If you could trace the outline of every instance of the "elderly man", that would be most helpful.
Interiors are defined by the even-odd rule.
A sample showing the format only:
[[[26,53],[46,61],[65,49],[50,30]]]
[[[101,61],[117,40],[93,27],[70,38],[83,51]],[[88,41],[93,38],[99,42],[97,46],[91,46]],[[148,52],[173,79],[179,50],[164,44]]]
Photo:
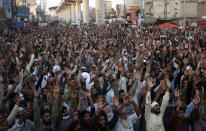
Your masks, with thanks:
[[[145,112],[146,128],[147,131],[165,131],[164,125],[163,122],[163,116],[169,101],[169,90],[170,84],[168,79],[167,81],[167,86],[168,86],[165,93],[161,107],[159,105],[156,101],[152,102],[152,105],[151,102],[151,91],[154,85],[152,81],[149,79],[147,79],[148,89],[146,97]]]
[[[137,122],[137,120],[141,118],[141,113],[138,107],[134,101],[134,96],[131,94],[130,93],[127,97],[126,95],[123,101],[123,104],[121,105],[119,115],[119,119],[115,127],[115,131],[134,131],[133,125]],[[136,113],[132,113],[134,114],[128,116],[127,113],[126,109],[125,107],[128,102],[129,102],[133,105],[135,112]]]

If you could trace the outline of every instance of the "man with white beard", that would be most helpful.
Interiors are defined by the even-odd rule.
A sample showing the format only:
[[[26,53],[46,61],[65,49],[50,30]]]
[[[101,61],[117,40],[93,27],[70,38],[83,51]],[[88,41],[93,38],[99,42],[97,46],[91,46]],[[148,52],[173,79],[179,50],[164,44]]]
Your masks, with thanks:
[[[141,113],[139,109],[135,103],[134,100],[134,96],[130,94],[127,96],[125,96],[124,100],[123,98],[123,103],[120,108],[119,112],[119,116],[120,116],[118,121],[115,127],[114,131],[134,131],[133,126],[136,122],[137,120],[141,118]],[[133,115],[128,116],[126,110],[125,106],[126,106],[129,101],[133,106],[135,111],[135,113],[131,114]]]

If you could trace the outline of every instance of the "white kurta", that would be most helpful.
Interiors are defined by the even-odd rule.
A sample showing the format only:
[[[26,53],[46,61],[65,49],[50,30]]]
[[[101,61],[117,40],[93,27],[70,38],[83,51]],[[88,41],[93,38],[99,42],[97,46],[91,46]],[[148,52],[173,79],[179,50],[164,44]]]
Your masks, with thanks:
[[[114,131],[134,131],[133,126],[137,121],[137,120],[141,118],[141,116],[137,117],[136,113],[133,113],[133,114],[129,116],[130,125],[129,128],[124,128],[121,123],[120,120],[121,119],[120,117],[114,129]]]
[[[146,130],[149,131],[165,131],[164,125],[163,122],[163,116],[169,101],[169,92],[166,92],[163,98],[163,100],[162,104],[160,108],[160,113],[157,115],[151,112],[151,92],[147,92],[146,101],[145,115],[146,125]]]

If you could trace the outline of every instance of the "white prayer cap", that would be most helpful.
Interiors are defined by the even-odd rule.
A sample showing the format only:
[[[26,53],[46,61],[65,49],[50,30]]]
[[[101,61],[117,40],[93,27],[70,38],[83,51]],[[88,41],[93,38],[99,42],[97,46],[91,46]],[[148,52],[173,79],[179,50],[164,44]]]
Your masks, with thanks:
[[[190,68],[192,67],[188,66],[187,65],[186,70],[190,70]]]
[[[17,111],[18,109],[18,112],[21,112],[25,109],[22,107],[18,107]]]
[[[89,73],[85,72],[83,72],[81,76],[82,76],[83,79],[90,79],[90,77]]]
[[[155,101],[153,101],[151,105],[151,109],[152,108],[157,105],[160,105]]]
[[[58,66],[53,66],[53,72],[56,73],[59,71],[61,71],[60,67],[57,65]]]

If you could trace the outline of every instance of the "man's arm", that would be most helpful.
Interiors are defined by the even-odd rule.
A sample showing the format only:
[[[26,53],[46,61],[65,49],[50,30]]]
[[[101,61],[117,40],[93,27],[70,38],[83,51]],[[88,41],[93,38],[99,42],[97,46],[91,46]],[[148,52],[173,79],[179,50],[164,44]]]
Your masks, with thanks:
[[[16,103],[12,110],[10,114],[7,118],[7,121],[9,125],[11,124],[16,117],[18,113],[18,109],[20,102],[20,97],[18,96]]]
[[[175,122],[177,119],[177,112],[176,110],[170,118],[168,122],[169,126],[172,127],[173,127]]]
[[[60,89],[59,85],[57,85],[55,91],[54,89],[55,94],[55,98],[54,103],[52,109],[52,117],[54,121],[54,123],[55,125],[59,116],[59,106],[60,100],[60,96],[59,92],[60,94]]]
[[[168,79],[166,80],[167,86],[166,91],[164,97],[163,95],[163,100],[162,104],[160,108],[160,112],[162,116],[163,116],[167,106],[169,102],[169,97],[170,99],[169,95],[169,91],[171,83],[170,83]]]
[[[131,94],[129,94],[129,101],[133,106],[136,113],[137,117],[141,117],[141,113],[139,109],[139,108],[134,101],[134,96]]]
[[[6,103],[6,102],[8,99],[10,95],[10,94],[14,92],[18,83],[19,82],[17,76],[14,80],[14,84],[12,88],[11,88],[3,99],[2,102],[5,103]]]
[[[199,116],[198,107],[198,105],[196,105],[192,116],[187,119],[190,124],[191,124],[195,121],[198,120]]]
[[[199,113],[201,119],[204,113],[204,105],[205,107],[204,102],[204,95],[205,97],[204,91],[204,87],[202,87],[202,90],[199,95],[200,99]]]
[[[0,107],[2,107],[2,102],[4,94],[3,91],[3,87],[4,86],[0,87]]]
[[[79,99],[77,109],[77,111],[81,111],[81,106],[83,97],[80,93],[79,95]]]
[[[35,55],[33,54],[31,54],[31,58],[29,63],[26,68],[29,73],[30,71],[30,69],[34,61],[34,59]]]
[[[110,73],[110,71],[107,71],[104,76],[104,82],[102,92],[105,96],[106,95],[108,86],[109,85],[108,82],[109,77]]]
[[[115,65],[114,70],[115,68],[114,74],[114,78],[116,78],[117,77],[118,71],[119,70],[117,65]]]
[[[93,99],[92,99],[91,95],[91,91],[86,91],[85,93],[89,100],[91,107],[91,108],[95,108],[94,105]]]
[[[146,122],[148,118],[149,119],[151,112],[151,92],[152,88],[154,85],[148,77],[147,82],[148,87],[146,96],[145,111],[145,116]]]
[[[23,126],[24,122],[23,124],[19,124],[18,121],[12,126],[13,127],[7,130],[8,131],[22,131],[22,129],[24,128],[24,124]]]
[[[199,102],[197,94],[196,96],[195,94],[194,98],[190,104],[188,105],[184,115],[186,116],[184,117],[190,117],[191,114],[194,110],[196,104],[197,106]]]
[[[35,128],[39,129],[37,128],[39,128],[41,123],[40,122],[40,117],[41,119],[40,114],[40,110],[38,102],[38,93],[34,87],[32,89],[34,93],[34,103],[33,107],[34,115],[34,120]]]
[[[133,96],[136,92],[136,89],[138,84],[138,80],[135,80],[132,86],[132,87],[129,92],[133,94]]]
[[[116,125],[117,122],[119,118],[119,111],[118,113],[119,106],[119,102],[118,97],[113,96],[115,97],[113,97],[114,109],[114,113],[113,117],[109,122],[110,129],[113,129]]]
[[[190,116],[193,111],[195,106],[194,106],[193,102],[190,102],[189,106],[188,104],[186,110],[184,114],[185,117],[190,117]]]
[[[135,81],[132,86],[132,87],[129,92],[133,94],[131,95],[135,95],[136,93],[136,89],[138,85],[138,84],[140,81],[141,76],[141,72],[138,72],[135,77]]]

